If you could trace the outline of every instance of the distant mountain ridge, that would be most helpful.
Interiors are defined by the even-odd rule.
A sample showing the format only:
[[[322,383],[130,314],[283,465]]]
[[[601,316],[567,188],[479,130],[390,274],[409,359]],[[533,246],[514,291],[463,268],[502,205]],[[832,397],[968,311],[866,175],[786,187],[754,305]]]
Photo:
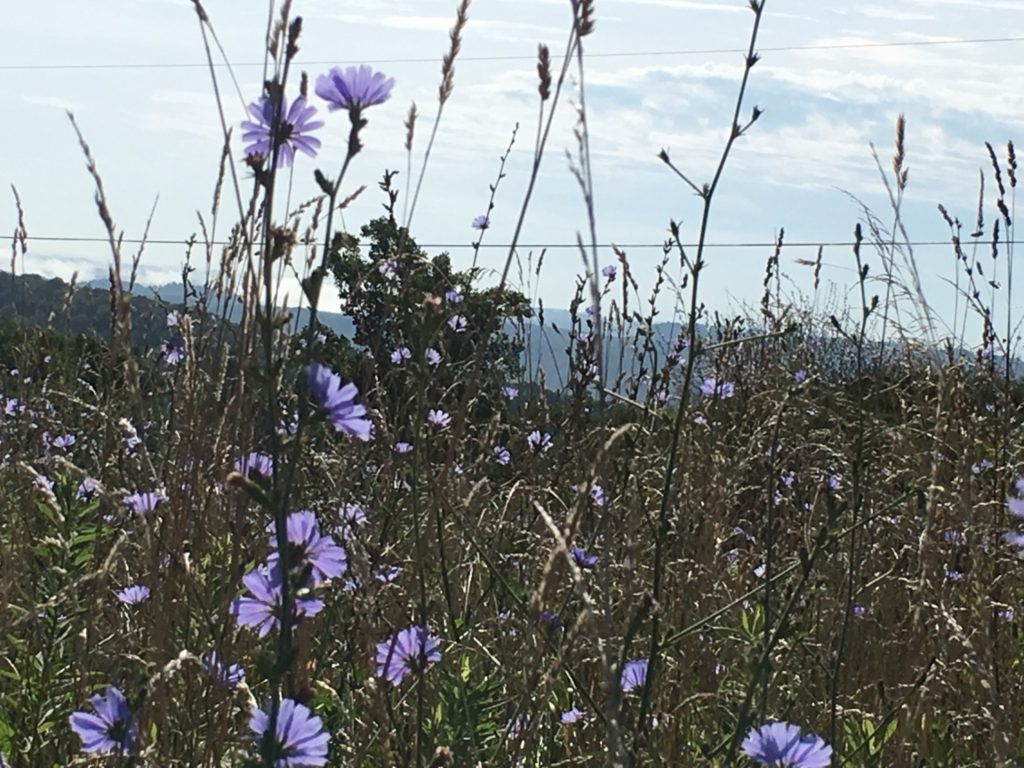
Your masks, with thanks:
[[[565,354],[573,321],[571,312],[564,309],[543,308],[544,325],[540,325],[537,316],[530,320],[524,330],[526,347],[520,360],[530,375],[542,371],[550,385],[563,383],[568,367],[568,358]],[[184,298],[184,288],[179,282],[152,286],[139,285],[134,288],[134,296],[173,306],[182,305]],[[319,322],[338,335],[350,339],[354,337],[355,328],[351,317],[339,312],[320,311],[317,316]],[[679,324],[665,322],[653,324],[652,339],[661,360],[669,352],[679,331]],[[623,355],[622,343],[618,338],[605,339],[605,377],[611,380],[620,374],[619,359],[629,360],[629,355]],[[85,283],[95,289],[106,291],[108,284],[105,279],[97,279]],[[307,309],[298,310],[298,326],[304,328]],[[506,324],[506,333],[512,335],[518,331],[515,323],[509,320]],[[240,316],[240,308],[236,307],[229,320],[237,320]]]
[[[110,296],[106,279],[97,279],[78,284],[65,316],[65,304],[69,285],[62,280],[29,274],[15,276],[0,270],[0,320],[13,320],[65,332],[90,334],[105,339],[110,338]],[[521,360],[527,378],[532,380],[542,373],[549,389],[566,384],[569,361],[567,353],[571,341],[572,315],[568,310],[544,308],[542,326],[536,318],[527,321],[522,328],[524,344]],[[143,349],[155,349],[169,337],[166,322],[167,309],[182,306],[184,291],[180,283],[154,286],[137,285],[133,290],[132,343]],[[631,339],[624,340],[613,336],[603,338],[604,376],[607,382],[613,382],[623,371],[632,372],[635,353]],[[821,336],[811,340],[818,349],[816,358],[823,371],[832,370],[837,372],[850,366],[850,346],[843,338]],[[662,322],[653,324],[650,336],[660,364],[674,346],[681,328],[678,323]],[[355,331],[352,318],[337,312],[319,312],[318,320],[338,335],[351,339]],[[1024,377],[1024,362],[1014,359],[1012,367],[1013,375],[1018,378]],[[974,350],[964,349],[958,355],[964,362],[975,358]],[[511,335],[521,332],[513,321],[506,323],[506,332]],[[867,342],[868,358],[872,358],[877,351],[876,342]],[[239,320],[241,307],[236,305],[228,322]],[[713,333],[702,325],[697,332],[707,339]],[[997,369],[1003,365],[1003,358],[997,354],[995,361]],[[301,310],[298,320],[301,327],[305,310]],[[890,345],[891,354],[900,354]],[[700,369],[697,376],[708,373]]]

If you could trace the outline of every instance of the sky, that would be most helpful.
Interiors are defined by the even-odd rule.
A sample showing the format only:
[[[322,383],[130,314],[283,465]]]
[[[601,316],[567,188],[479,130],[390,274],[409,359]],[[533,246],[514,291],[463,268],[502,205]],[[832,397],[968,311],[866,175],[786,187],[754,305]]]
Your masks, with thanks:
[[[906,114],[909,181],[903,212],[910,238],[927,244],[914,249],[926,297],[943,321],[954,313],[956,267],[938,202],[972,228],[977,211],[979,168],[986,174],[986,222],[993,221],[994,186],[984,142],[990,140],[1003,160],[1007,140],[1024,141],[1024,3],[1017,0],[917,0],[850,2],[768,0],[758,43],[763,59],[752,72],[746,104],[763,108],[763,117],[735,147],[713,208],[701,298],[723,314],[759,302],[765,263],[778,230],[786,231],[782,263],[789,291],[811,293],[812,270],[797,261],[814,258],[818,243],[847,243],[862,211],[858,199],[891,223],[886,193],[870,151],[872,142],[889,168],[896,116]],[[0,98],[12,107],[0,125],[0,182],[15,185],[22,199],[30,241],[24,271],[67,277],[75,270],[87,277],[105,273],[110,251],[103,242],[63,242],[45,238],[103,238],[93,199],[94,189],[65,110],[72,110],[96,159],[117,225],[129,239],[140,237],[155,203],[150,238],[142,263],[142,279],[154,284],[179,278],[186,238],[198,231],[197,211],[209,212],[223,139],[200,32],[190,0],[37,0],[8,7],[6,44],[0,55]],[[698,184],[711,178],[728,129],[753,17],[745,0],[596,0],[596,31],[586,39],[585,96],[590,130],[598,242],[621,244],[644,291],[651,287],[670,219],[681,222],[684,241],[696,239],[701,201],[656,158],[662,148]],[[536,49],[542,41],[561,54],[571,21],[570,0],[473,0],[452,96],[445,110],[411,230],[430,251],[449,250],[460,267],[471,263],[472,219],[484,211],[500,158],[517,123],[520,127],[484,243],[508,244],[526,188],[537,116]],[[403,120],[413,100],[421,113],[413,166],[420,164],[456,3],[451,0],[294,0],[293,11],[305,20],[296,66],[314,78],[330,66],[369,63],[396,79],[391,101],[368,112],[365,147],[348,174],[349,191],[364,183],[369,189],[344,216],[351,231],[382,211],[376,183],[387,168],[400,170],[399,186],[406,184]],[[568,163],[578,90],[568,83],[521,240],[523,259],[540,245],[572,245],[587,228],[586,210]],[[238,93],[222,67],[217,70],[229,120],[237,125],[260,92],[267,5],[256,0],[204,0],[239,83]],[[301,156],[294,169],[292,201],[314,196],[313,169],[334,175],[342,159],[347,118],[323,110],[322,151],[315,161]],[[551,307],[567,307],[581,262],[578,250],[552,247],[528,293]],[[846,244],[824,248],[823,289],[852,302],[853,256]],[[0,208],[0,233],[13,233],[17,219],[13,195]],[[508,249],[487,248],[479,258],[482,266],[500,270]],[[242,175],[242,143],[237,138],[233,148]],[[1018,315],[1024,298],[1015,291],[1010,305]],[[610,248],[600,248],[601,264],[613,261]],[[866,255],[874,273],[881,270],[876,255]]]

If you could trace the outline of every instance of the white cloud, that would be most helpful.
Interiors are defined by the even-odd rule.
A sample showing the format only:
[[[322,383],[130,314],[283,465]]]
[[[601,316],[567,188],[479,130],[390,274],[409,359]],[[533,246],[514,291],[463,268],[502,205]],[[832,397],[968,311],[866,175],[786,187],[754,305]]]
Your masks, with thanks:
[[[933,14],[903,10],[897,7],[890,6],[868,5],[864,5],[856,8],[856,12],[862,15],[875,19],[880,19],[896,21],[927,21],[936,19]]]
[[[719,3],[705,0],[609,0],[607,2],[623,4],[659,6],[680,10],[704,11],[729,13],[750,12],[749,5],[733,0],[723,0]]]
[[[150,96],[149,109],[139,116],[142,127],[156,133],[175,133],[222,142],[223,131],[218,116],[215,97],[210,92],[166,90],[153,92]],[[232,91],[222,92],[225,102],[224,106],[229,125],[235,127],[236,141],[239,134],[237,124],[241,118],[241,108]]]
[[[21,101],[32,105],[69,111],[77,113],[85,110],[85,107],[79,102],[74,101],[55,96],[39,95],[23,96]]]
[[[767,60],[761,72],[796,89],[845,103],[908,105],[924,104],[934,111],[956,112],[975,117],[984,116],[1018,126],[1024,125],[1024,92],[1007,86],[1012,82],[1024,82],[1024,65],[975,59],[965,67],[970,58],[964,50],[954,56],[947,50],[891,48],[887,49],[800,52],[798,65]]]
[[[904,0],[912,4],[931,8],[944,7],[978,9],[997,11],[1008,11],[1022,14],[1024,11],[1019,0]]]
[[[420,15],[379,15],[335,14],[332,19],[347,24],[383,27],[389,29],[435,32],[446,32],[452,28],[455,18],[451,15],[428,16]],[[481,34],[487,37],[511,41],[541,37],[560,36],[565,32],[561,28],[525,22],[471,18],[467,25],[465,35]],[[530,33],[530,38],[525,38],[521,33]]]

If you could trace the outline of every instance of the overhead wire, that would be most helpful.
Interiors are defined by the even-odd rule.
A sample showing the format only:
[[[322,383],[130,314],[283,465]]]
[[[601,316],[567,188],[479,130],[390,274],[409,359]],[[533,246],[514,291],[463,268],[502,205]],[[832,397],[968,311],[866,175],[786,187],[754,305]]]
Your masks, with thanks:
[[[963,38],[942,40],[892,41],[809,44],[803,45],[765,46],[758,48],[759,53],[804,52],[839,50],[929,47],[980,44],[1024,43],[1024,35],[981,38]],[[205,69],[210,66],[208,62],[103,62],[94,63],[70,62],[66,63],[12,63],[0,64],[0,71],[91,70],[141,69]],[[589,52],[585,55],[590,59],[638,57],[743,54],[747,50],[738,48],[706,48],[700,49]],[[364,64],[381,65],[433,63],[437,61],[437,56],[427,57],[400,57],[369,59],[354,61],[322,60],[296,61],[297,66],[329,66],[341,64]],[[461,55],[459,62],[535,61],[537,55]],[[218,62],[213,66],[241,68],[264,67],[264,62],[242,62],[238,63]]]
[[[478,247],[472,242],[423,242],[416,244],[421,248],[443,249],[456,248],[509,249],[510,243],[480,243]],[[137,245],[143,244],[152,245],[202,246],[207,244],[203,240],[178,239],[158,239],[124,238],[119,241],[124,244]],[[778,244],[773,241],[742,241],[732,242],[705,243],[704,247],[710,249],[737,249],[774,248]],[[105,237],[49,236],[29,236],[28,241],[109,244],[109,239]],[[797,241],[782,243],[782,248],[797,248],[853,247],[856,243],[852,241]],[[622,250],[633,249],[661,249],[666,247],[666,241],[656,243],[599,243],[597,247],[606,249],[617,248]],[[516,247],[521,250],[538,250],[579,249],[579,243],[521,243]],[[909,242],[910,247],[951,246],[951,240],[923,240]],[[990,239],[983,238],[966,238],[961,241],[961,247],[975,242],[980,245],[990,244]],[[214,246],[225,246],[238,243],[219,240],[208,243]],[[1007,241],[999,240],[1002,245],[1021,245],[1024,241]],[[698,243],[682,243],[683,248],[694,248]],[[359,241],[358,245],[368,245],[367,241]],[[897,246],[909,244],[897,242]]]

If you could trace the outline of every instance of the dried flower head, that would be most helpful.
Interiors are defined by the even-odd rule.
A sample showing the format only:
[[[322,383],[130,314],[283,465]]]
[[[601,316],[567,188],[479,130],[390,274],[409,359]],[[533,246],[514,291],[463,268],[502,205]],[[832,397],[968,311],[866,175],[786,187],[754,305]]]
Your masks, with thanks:
[[[442,62],[442,76],[439,88],[439,103],[443,106],[451,95],[454,85],[454,62],[461,50],[461,36],[468,20],[468,10],[471,0],[461,0],[457,13],[455,24],[449,32],[450,40],[449,50],[444,54]]]
[[[574,21],[577,33],[580,38],[590,35],[594,30],[595,25],[594,16],[594,0],[572,0],[574,16]]]
[[[537,68],[539,79],[538,91],[542,102],[547,100],[550,96],[550,89],[552,81],[550,51],[546,45],[540,44],[538,47],[538,61]]]

